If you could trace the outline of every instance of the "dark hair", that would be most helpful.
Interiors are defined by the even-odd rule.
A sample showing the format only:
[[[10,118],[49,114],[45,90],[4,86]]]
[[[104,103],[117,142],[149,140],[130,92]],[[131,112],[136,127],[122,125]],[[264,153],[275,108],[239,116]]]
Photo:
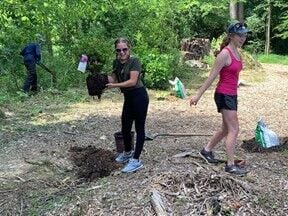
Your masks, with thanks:
[[[220,49],[215,51],[214,54],[215,57],[222,51],[224,47],[225,47],[230,43],[230,39],[229,35],[226,35],[223,39],[221,44],[220,45]]]
[[[131,44],[129,40],[127,38],[121,37],[117,39],[116,40],[114,43],[115,49],[117,46],[117,44],[123,42],[121,43],[126,43],[129,49],[131,48]]]

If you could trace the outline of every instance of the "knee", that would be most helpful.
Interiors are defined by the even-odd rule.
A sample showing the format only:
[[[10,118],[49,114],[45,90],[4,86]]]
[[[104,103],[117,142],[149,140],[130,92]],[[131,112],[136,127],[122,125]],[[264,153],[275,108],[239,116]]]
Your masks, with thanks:
[[[235,127],[231,127],[228,129],[228,133],[232,134],[236,136],[239,134],[239,126],[233,126]]]
[[[222,129],[218,131],[219,135],[223,137],[227,136],[228,132],[228,130],[227,129],[223,129],[222,127]]]

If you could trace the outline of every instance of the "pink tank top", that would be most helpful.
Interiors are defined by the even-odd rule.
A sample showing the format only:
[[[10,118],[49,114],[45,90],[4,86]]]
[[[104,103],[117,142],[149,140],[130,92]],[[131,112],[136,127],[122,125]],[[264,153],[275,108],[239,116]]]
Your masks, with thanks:
[[[239,77],[239,74],[242,68],[242,62],[237,60],[234,56],[231,51],[228,47],[223,48],[226,49],[227,49],[229,53],[231,60],[231,64],[228,66],[223,67],[220,72],[220,77],[215,91],[217,92],[215,93],[220,93],[230,95],[237,95],[237,89]]]

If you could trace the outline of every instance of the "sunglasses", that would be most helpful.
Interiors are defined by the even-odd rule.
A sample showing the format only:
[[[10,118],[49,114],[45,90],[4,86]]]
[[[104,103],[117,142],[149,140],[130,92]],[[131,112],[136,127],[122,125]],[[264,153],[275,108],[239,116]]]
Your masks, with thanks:
[[[127,52],[128,50],[128,48],[124,48],[122,49],[116,49],[114,50],[118,53],[122,52],[120,51]]]

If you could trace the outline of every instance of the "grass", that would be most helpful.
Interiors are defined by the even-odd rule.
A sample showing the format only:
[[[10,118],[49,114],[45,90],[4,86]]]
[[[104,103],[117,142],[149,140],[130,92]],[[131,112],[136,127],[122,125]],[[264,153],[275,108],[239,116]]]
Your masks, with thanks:
[[[265,63],[276,64],[288,65],[288,56],[287,56],[272,54],[267,55],[261,54],[262,55],[257,55],[258,62],[259,60],[261,63]]]

